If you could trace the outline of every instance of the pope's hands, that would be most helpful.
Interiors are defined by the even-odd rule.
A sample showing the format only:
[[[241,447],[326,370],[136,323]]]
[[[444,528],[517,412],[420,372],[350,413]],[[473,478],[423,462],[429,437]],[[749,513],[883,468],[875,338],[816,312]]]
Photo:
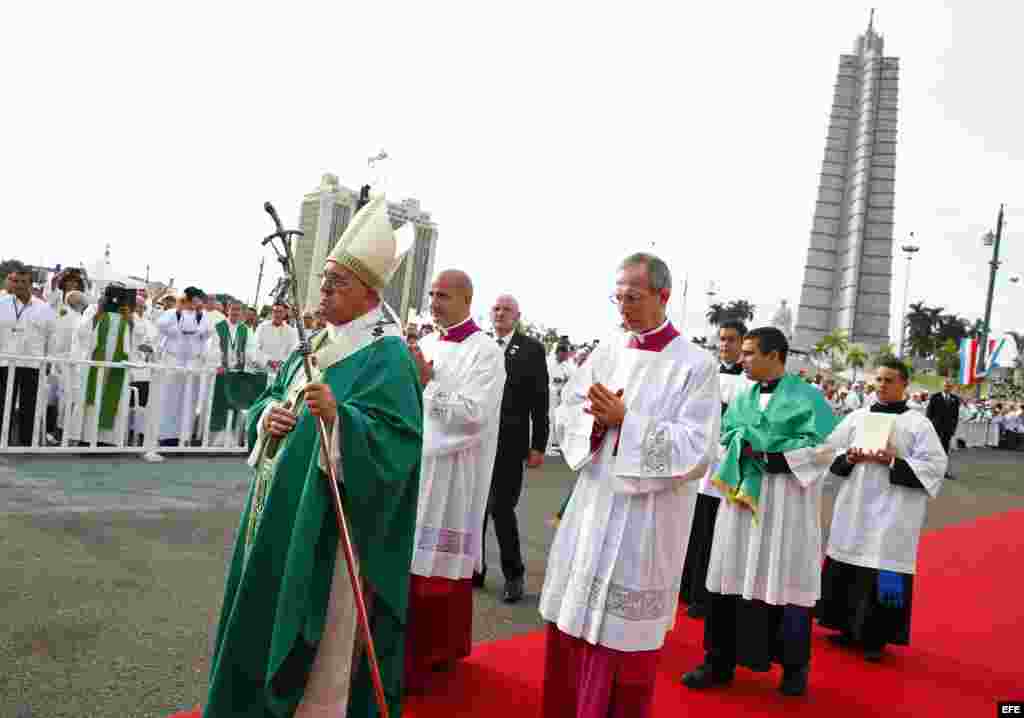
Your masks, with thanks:
[[[623,424],[626,411],[625,405],[621,398],[624,394],[622,389],[613,393],[601,383],[594,383],[588,391],[587,396],[591,406],[583,408],[585,412],[593,415],[600,424],[607,427],[614,427]]]
[[[321,418],[328,424],[332,424],[337,416],[337,402],[329,385],[322,383],[308,384],[305,390],[305,399],[311,413],[314,417]]]
[[[293,430],[296,424],[296,417],[294,413],[280,406],[273,406],[267,414],[264,420],[264,430],[268,432],[271,436],[278,438],[284,437]]]

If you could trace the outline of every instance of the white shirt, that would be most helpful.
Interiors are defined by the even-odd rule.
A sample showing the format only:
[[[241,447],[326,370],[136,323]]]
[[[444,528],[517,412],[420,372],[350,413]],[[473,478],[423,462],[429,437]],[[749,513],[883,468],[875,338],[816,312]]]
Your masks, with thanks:
[[[483,331],[477,331],[460,342],[442,341],[438,333],[433,333],[420,340],[419,346],[426,360],[434,362],[434,376],[424,389],[423,455],[412,566],[411,573],[424,577],[437,576],[453,579],[469,578],[480,561],[481,534],[497,447],[500,408],[506,379],[504,356],[500,348]]]
[[[948,459],[932,423],[918,412],[909,410],[897,416],[889,439],[898,457],[905,460],[926,490],[895,485],[890,482],[890,468],[876,463],[858,463],[849,477],[841,479],[834,506],[827,555],[836,560],[858,566],[911,574],[915,572],[918,541],[925,518],[928,499],[936,497],[941,489]],[[846,417],[826,442],[835,448],[837,455],[856,445],[868,409],[861,409]]]
[[[163,360],[167,364],[183,366],[196,366],[202,362],[206,343],[212,330],[208,318],[205,314],[200,318],[197,312],[190,310],[168,310],[158,319],[157,326],[162,338]]]
[[[565,387],[557,416],[564,432],[562,447],[569,465],[580,474],[552,545],[539,607],[542,617],[564,633],[620,651],[645,651],[660,648],[674,621],[686,545],[691,526],[698,479],[703,476],[717,452],[721,414],[718,369],[710,354],[679,335],[659,352],[626,348],[628,337],[621,334],[600,345]],[[614,392],[623,388],[627,413],[621,428],[608,431],[596,453],[589,452],[593,417],[585,412],[587,390],[598,380]]]
[[[12,354],[33,357],[44,357],[51,351],[56,325],[57,315],[46,302],[31,295],[28,303],[24,304],[13,294],[0,295],[0,354]],[[29,362],[16,362],[16,366],[36,366]]]
[[[285,362],[288,357],[298,346],[298,333],[296,329],[285,322],[278,326],[274,326],[272,320],[266,320],[258,326],[255,335],[258,348],[268,362]]]

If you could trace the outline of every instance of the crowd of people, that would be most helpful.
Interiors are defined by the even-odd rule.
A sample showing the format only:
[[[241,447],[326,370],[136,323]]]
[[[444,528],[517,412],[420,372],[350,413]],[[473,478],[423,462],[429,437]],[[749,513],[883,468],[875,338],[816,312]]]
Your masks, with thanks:
[[[298,345],[297,320],[313,333],[324,326],[310,311],[297,319],[284,303],[273,304],[258,314],[255,308],[189,287],[182,291],[168,289],[155,296],[114,283],[94,287],[79,269],[62,270],[51,284],[33,285],[29,267],[15,264],[0,290],[0,355],[10,355],[10,369],[0,364],[0,417],[4,414],[8,374],[13,375],[12,407],[8,439],[11,446],[56,444],[114,446],[144,444],[146,423],[142,419],[157,380],[160,384],[160,414],[153,423],[160,448],[178,446],[183,436],[188,443],[215,446],[239,445],[241,415]],[[42,422],[36,423],[39,396],[47,403]],[[225,426],[229,413],[234,416],[234,426]],[[105,366],[81,362],[105,362]],[[158,460],[158,452],[146,455]],[[204,436],[209,418],[209,436]]]

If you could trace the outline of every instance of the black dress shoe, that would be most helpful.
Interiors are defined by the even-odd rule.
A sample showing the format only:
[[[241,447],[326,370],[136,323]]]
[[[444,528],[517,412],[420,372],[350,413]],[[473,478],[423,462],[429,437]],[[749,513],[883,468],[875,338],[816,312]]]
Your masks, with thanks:
[[[864,651],[864,657],[866,661],[876,663],[881,662],[883,655],[883,650],[879,648],[866,648]]]
[[[732,682],[734,676],[732,671],[726,672],[721,671],[717,672],[710,666],[703,662],[691,671],[686,673],[682,676],[681,681],[686,687],[697,690],[705,689],[721,685],[727,685]]]
[[[687,616],[693,618],[697,619],[701,619],[705,618],[706,614],[704,607],[698,604],[690,604],[687,609]]]
[[[507,580],[504,587],[503,601],[510,604],[519,602],[525,597],[525,580],[521,577],[517,579]]]
[[[483,588],[485,584],[486,572],[486,568],[483,573],[479,573],[474,570],[472,577],[472,586],[475,588]]]
[[[809,670],[806,665],[800,668],[790,669],[784,669],[783,676],[779,686],[780,693],[787,696],[802,696],[806,694],[807,690],[808,676]]]
[[[844,632],[827,635],[827,640],[835,645],[844,647],[852,645],[854,642],[854,638],[852,634]]]

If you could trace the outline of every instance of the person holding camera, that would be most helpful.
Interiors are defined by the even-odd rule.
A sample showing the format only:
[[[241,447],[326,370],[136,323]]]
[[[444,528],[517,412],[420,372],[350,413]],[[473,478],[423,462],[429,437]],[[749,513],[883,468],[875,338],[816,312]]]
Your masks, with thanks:
[[[187,369],[200,369],[204,367],[207,343],[212,333],[210,322],[203,309],[203,291],[191,286],[185,289],[178,308],[165,311],[158,320],[157,326],[163,339],[163,362],[165,366]],[[201,377],[197,372],[167,371],[163,374],[164,390],[159,432],[159,444],[164,447],[175,447],[179,445],[181,435],[191,438],[200,394]]]
[[[99,446],[115,446],[121,443],[116,428],[125,426],[120,420],[126,410],[130,383],[127,369],[92,366],[82,368],[75,404],[67,431],[69,440],[85,446],[95,441]],[[135,346],[135,328],[133,318],[135,291],[112,283],[105,290],[101,303],[88,308],[83,315],[76,332],[72,351],[80,358],[96,362],[122,363],[129,360]]]

